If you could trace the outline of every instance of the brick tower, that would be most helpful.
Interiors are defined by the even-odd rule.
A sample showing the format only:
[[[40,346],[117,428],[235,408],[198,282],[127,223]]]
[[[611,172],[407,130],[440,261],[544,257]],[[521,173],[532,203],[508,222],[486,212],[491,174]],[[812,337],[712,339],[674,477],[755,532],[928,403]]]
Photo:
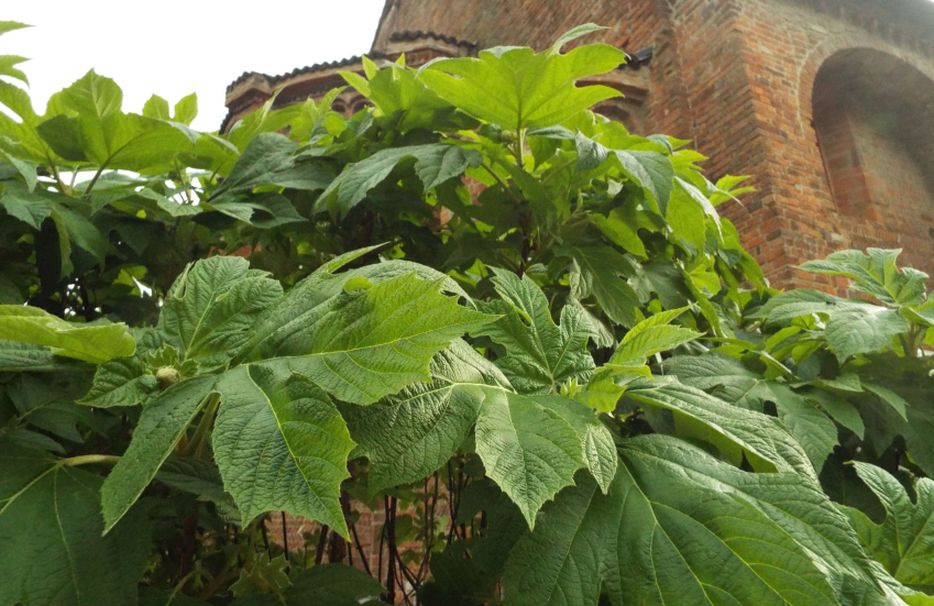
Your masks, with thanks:
[[[434,57],[471,55],[476,49],[508,43],[546,48],[557,35],[580,23],[594,22],[610,28],[591,37],[625,48],[634,60],[602,82],[618,88],[627,96],[598,109],[638,133],[664,132],[693,140],[695,147],[711,158],[705,168],[713,179],[727,173],[752,175],[758,192],[745,198],[745,205],[724,210],[736,222],[745,244],[777,285],[808,286],[808,276],[793,269],[796,264],[842,248],[876,246],[904,248],[902,262],[934,274],[934,2],[927,0],[474,0],[387,0],[369,57],[394,58],[404,51],[410,64],[420,64]],[[277,104],[296,102],[342,83],[337,71],[360,69],[358,57],[310,66],[280,76],[246,73],[228,87],[226,127],[277,92]],[[350,112],[360,101],[351,90],[337,102]]]

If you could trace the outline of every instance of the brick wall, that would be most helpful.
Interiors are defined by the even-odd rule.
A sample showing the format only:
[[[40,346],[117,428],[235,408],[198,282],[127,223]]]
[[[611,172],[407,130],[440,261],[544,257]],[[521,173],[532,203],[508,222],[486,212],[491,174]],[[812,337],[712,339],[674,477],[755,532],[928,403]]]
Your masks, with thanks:
[[[705,168],[713,179],[727,173],[752,175],[759,192],[724,212],[737,223],[746,245],[778,285],[823,285],[793,266],[843,247],[903,246],[906,260],[933,274],[931,185],[934,168],[934,38],[934,3],[922,0],[564,0],[545,2],[534,0],[451,2],[432,0],[389,0],[374,46],[378,51],[394,31],[429,30],[476,42],[480,47],[502,44],[526,44],[542,48],[571,26],[590,21],[610,27],[596,37],[631,50],[654,45],[649,90],[637,122],[646,132],[664,132],[693,139],[697,148],[711,158]],[[867,70],[862,87],[884,92],[890,97],[915,97],[891,110],[907,118],[913,138],[908,144],[869,128],[866,121],[842,108],[848,88],[814,103],[812,99],[819,71],[853,49],[873,50],[878,55],[844,72],[848,81]],[[814,107],[823,107],[828,153],[822,157],[814,124]],[[850,213],[847,207],[859,188],[866,213]],[[842,167],[855,153],[859,157],[848,176]]]

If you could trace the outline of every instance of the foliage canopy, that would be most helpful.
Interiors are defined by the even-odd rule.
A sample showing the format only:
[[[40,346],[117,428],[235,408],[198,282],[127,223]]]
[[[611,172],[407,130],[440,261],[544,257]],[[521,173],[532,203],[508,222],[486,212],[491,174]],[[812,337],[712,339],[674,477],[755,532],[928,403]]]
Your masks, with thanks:
[[[814,290],[773,291],[718,207],[748,190],[737,177],[708,180],[697,166],[705,157],[668,135],[640,136],[590,110],[617,91],[580,81],[618,68],[626,54],[605,44],[567,44],[599,28],[574,29],[545,51],[494,47],[474,57],[438,60],[414,71],[401,60],[344,76],[372,105],[348,117],[330,109],[337,93],[279,109],[271,102],[221,134],[193,131],[194,96],[174,105],[154,95],[139,114],[124,112],[119,86],[92,71],[52,98],[42,116],[30,104],[19,57],[0,56],[0,257],[0,604],[350,604],[388,602],[435,604],[885,604],[934,602],[932,362],[934,310],[923,272],[896,266],[898,250],[842,251],[802,269],[846,281],[859,298],[848,299]],[[283,511],[317,523],[297,546],[267,532],[268,517]],[[385,513],[376,566],[366,556],[356,524],[365,510]]]

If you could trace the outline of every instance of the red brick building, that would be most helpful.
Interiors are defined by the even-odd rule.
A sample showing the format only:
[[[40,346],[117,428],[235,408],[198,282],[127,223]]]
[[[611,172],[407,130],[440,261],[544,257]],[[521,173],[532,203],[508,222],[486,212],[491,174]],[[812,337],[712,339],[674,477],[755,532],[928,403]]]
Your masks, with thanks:
[[[807,278],[791,266],[841,248],[879,246],[904,248],[902,262],[934,272],[934,1],[918,0],[387,0],[369,57],[393,59],[404,51],[410,64],[418,65],[434,57],[471,55],[476,49],[508,43],[546,48],[558,34],[580,23],[595,22],[610,28],[592,37],[626,49],[634,60],[605,80],[627,96],[599,109],[639,133],[664,132],[693,140],[695,147],[712,158],[705,167],[712,178],[727,173],[752,175],[758,192],[726,212],[736,222],[747,246],[777,284],[807,285]],[[338,71],[360,69],[358,57],[299,69],[280,76],[246,73],[228,87],[225,127],[278,92],[276,104],[289,104],[343,84]],[[349,90],[336,102],[351,112],[362,100]]]

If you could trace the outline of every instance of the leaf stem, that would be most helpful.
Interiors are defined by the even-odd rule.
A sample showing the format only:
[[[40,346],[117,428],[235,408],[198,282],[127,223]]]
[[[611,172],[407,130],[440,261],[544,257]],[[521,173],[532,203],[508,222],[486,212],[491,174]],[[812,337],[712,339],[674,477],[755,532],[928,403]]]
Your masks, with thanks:
[[[114,465],[120,460],[119,456],[112,455],[92,454],[82,455],[61,459],[58,464],[67,467],[73,467],[91,464],[99,464]]]

